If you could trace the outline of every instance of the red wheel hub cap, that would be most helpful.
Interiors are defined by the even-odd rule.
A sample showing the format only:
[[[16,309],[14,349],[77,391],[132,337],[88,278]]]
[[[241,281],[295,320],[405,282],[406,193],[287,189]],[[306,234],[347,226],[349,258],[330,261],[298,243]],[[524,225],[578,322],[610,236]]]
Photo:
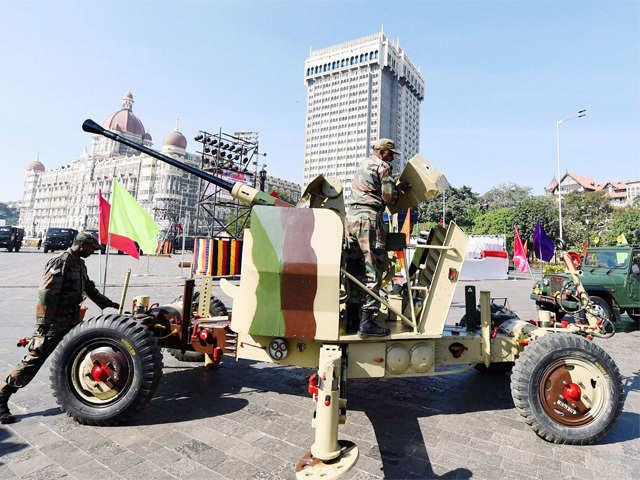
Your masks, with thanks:
[[[111,373],[109,368],[106,364],[102,363],[103,364],[95,364],[91,371],[91,375],[95,381],[104,382],[110,377]]]
[[[570,383],[564,387],[563,391],[563,395],[568,401],[575,402],[579,400],[581,395],[581,389],[576,383]]]

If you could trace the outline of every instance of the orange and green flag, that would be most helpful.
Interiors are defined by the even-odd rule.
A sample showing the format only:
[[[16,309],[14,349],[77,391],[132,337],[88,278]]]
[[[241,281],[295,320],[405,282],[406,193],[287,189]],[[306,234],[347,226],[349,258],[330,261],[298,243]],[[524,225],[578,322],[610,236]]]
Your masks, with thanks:
[[[114,178],[112,188],[111,207],[109,223],[109,229],[110,233],[127,237],[137,242],[144,253],[153,254],[156,252],[157,244],[157,238],[160,227],[155,223],[150,215],[140,206],[129,192]]]

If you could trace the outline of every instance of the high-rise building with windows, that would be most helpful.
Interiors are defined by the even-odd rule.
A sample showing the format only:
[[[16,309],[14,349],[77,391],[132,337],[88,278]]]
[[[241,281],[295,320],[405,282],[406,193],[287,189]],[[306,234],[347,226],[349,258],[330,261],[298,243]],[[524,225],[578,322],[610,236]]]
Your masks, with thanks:
[[[350,199],[351,181],[360,160],[371,153],[371,147],[378,138],[392,138],[403,154],[394,160],[393,170],[394,174],[400,173],[409,159],[419,151],[420,102],[424,99],[424,81],[419,68],[415,66],[398,42],[394,43],[382,32],[311,52],[305,62],[305,81],[308,89],[306,119],[303,182],[303,188],[319,174],[335,177],[342,182],[346,202]]]

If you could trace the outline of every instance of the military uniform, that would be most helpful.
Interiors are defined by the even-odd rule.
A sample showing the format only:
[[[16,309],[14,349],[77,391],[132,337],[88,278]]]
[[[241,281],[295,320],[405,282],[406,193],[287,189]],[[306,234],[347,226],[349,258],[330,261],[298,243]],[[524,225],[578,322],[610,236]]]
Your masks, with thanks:
[[[47,262],[39,290],[36,312],[36,326],[25,356],[16,366],[3,383],[0,383],[0,396],[7,398],[19,388],[25,387],[33,378],[66,333],[80,322],[80,304],[86,295],[101,308],[113,307],[118,305],[98,291],[93,281],[89,280],[84,260],[70,248]],[[81,241],[90,234],[81,233],[77,235]]]
[[[396,186],[391,176],[392,165],[374,156],[362,160],[352,182],[351,202],[345,221],[347,248],[347,270],[376,294],[380,286],[381,276],[386,266],[388,259],[384,246],[385,242],[385,232],[383,228],[383,215],[386,205],[392,205],[396,203],[398,196]],[[359,289],[354,289],[350,300],[361,305],[362,310],[378,310],[380,306],[379,302]]]

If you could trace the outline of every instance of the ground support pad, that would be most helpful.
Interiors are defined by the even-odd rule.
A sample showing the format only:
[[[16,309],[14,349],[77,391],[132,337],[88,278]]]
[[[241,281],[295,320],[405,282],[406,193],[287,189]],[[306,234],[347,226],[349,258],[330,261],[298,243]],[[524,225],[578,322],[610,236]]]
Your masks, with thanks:
[[[301,458],[296,468],[296,480],[313,480],[317,479],[330,480],[342,478],[354,466],[358,459],[359,455],[358,447],[353,442],[344,440],[339,440],[340,450],[340,454],[334,459],[326,461],[313,457],[310,451]]]

